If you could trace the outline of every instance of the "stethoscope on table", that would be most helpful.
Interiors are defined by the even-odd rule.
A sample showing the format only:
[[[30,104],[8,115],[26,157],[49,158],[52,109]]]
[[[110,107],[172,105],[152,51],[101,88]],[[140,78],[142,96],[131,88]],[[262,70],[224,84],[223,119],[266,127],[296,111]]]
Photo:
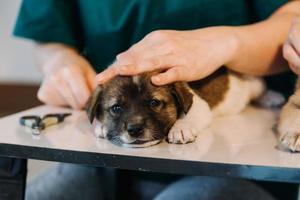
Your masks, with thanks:
[[[41,131],[50,126],[58,124],[63,122],[65,118],[71,115],[71,113],[55,113],[53,114],[48,114],[42,117],[41,117],[37,115],[32,115],[22,116],[19,121],[19,123],[23,126],[30,128],[32,132],[32,134],[36,135],[40,135],[41,133]]]

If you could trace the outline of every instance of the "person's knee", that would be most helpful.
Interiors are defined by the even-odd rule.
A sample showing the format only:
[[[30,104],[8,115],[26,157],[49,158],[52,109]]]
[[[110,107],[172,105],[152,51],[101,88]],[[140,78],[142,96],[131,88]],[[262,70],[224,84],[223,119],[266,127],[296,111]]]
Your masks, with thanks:
[[[85,199],[102,199],[103,193],[103,180],[98,171],[99,169],[92,167],[88,167],[80,165],[70,164],[62,164],[53,167],[37,177],[30,183],[26,189],[26,199],[35,200],[44,199],[42,200],[61,199],[70,199],[74,200],[78,199],[82,199],[81,191],[85,191]]]
[[[241,199],[247,199],[275,200],[272,196],[261,188],[252,182],[244,180],[232,179],[219,178],[213,177],[187,177],[180,180],[174,183],[169,186],[163,191],[157,195],[156,200],[179,199],[199,199],[203,200],[224,199],[236,200]]]

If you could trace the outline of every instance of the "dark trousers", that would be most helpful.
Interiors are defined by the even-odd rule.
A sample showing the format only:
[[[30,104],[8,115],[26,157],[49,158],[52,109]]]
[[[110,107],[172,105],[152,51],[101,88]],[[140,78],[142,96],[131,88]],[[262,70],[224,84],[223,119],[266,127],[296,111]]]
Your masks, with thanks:
[[[0,200],[19,200],[24,199],[25,191],[26,180],[27,168],[27,160],[25,159],[9,158],[0,157]]]
[[[164,185],[168,185],[168,182],[172,182],[180,178],[180,176],[176,176],[164,174],[151,173],[147,173],[123,170],[94,170],[97,171],[103,171],[107,173],[99,175],[102,177],[106,177],[105,180],[100,179],[102,183],[105,182],[104,186],[106,186],[105,193],[109,195],[104,199],[127,199],[126,196],[135,197],[140,197],[147,195],[145,192],[145,188],[155,190],[154,186],[159,186],[165,189]],[[6,158],[0,157],[0,200],[19,200],[24,199],[27,168],[27,159]],[[258,182],[258,184],[262,186],[279,200],[284,199],[297,199],[298,184],[279,183],[263,182]],[[146,181],[150,178],[162,184],[151,184],[152,182]],[[141,190],[144,191],[142,196],[137,192]],[[131,189],[134,188],[138,190],[136,191]],[[111,180],[117,180],[116,181],[111,182]],[[76,178],[77,180],[78,178],[77,173]],[[121,185],[123,187],[117,187]]]

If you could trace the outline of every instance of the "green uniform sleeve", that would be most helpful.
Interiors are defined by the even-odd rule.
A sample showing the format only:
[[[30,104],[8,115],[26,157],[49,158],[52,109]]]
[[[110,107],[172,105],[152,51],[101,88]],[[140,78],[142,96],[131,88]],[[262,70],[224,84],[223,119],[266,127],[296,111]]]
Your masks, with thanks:
[[[289,1],[287,0],[251,0],[250,6],[252,9],[253,10],[252,15],[254,21],[260,21],[267,18],[268,17],[273,13],[280,7]]]
[[[40,42],[54,42],[63,43],[74,47],[78,49],[82,49],[82,31],[80,25],[80,21],[78,17],[78,11],[76,1],[68,0],[24,0],[21,5],[14,30],[13,35],[18,36],[34,40]]]

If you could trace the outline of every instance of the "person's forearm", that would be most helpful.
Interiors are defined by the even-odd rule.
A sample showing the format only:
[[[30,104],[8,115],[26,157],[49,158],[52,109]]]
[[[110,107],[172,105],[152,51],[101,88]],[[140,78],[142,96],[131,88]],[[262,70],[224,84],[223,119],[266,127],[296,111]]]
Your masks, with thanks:
[[[38,65],[41,69],[42,69],[43,73],[47,73],[49,70],[53,70],[51,69],[47,69],[51,66],[46,64],[50,60],[55,58],[59,56],[64,56],[67,54],[71,54],[76,53],[77,55],[78,51],[77,50],[69,46],[63,44],[55,43],[36,43],[35,46],[35,54]]]
[[[235,71],[246,74],[255,75],[268,75],[278,73],[287,70],[288,66],[282,55],[282,46],[287,36],[292,18],[300,14],[300,1],[295,1],[285,5],[279,9],[271,16],[267,19],[261,22],[249,25],[232,28],[237,38],[238,47],[236,48],[236,52],[230,62],[226,64],[227,67]]]

